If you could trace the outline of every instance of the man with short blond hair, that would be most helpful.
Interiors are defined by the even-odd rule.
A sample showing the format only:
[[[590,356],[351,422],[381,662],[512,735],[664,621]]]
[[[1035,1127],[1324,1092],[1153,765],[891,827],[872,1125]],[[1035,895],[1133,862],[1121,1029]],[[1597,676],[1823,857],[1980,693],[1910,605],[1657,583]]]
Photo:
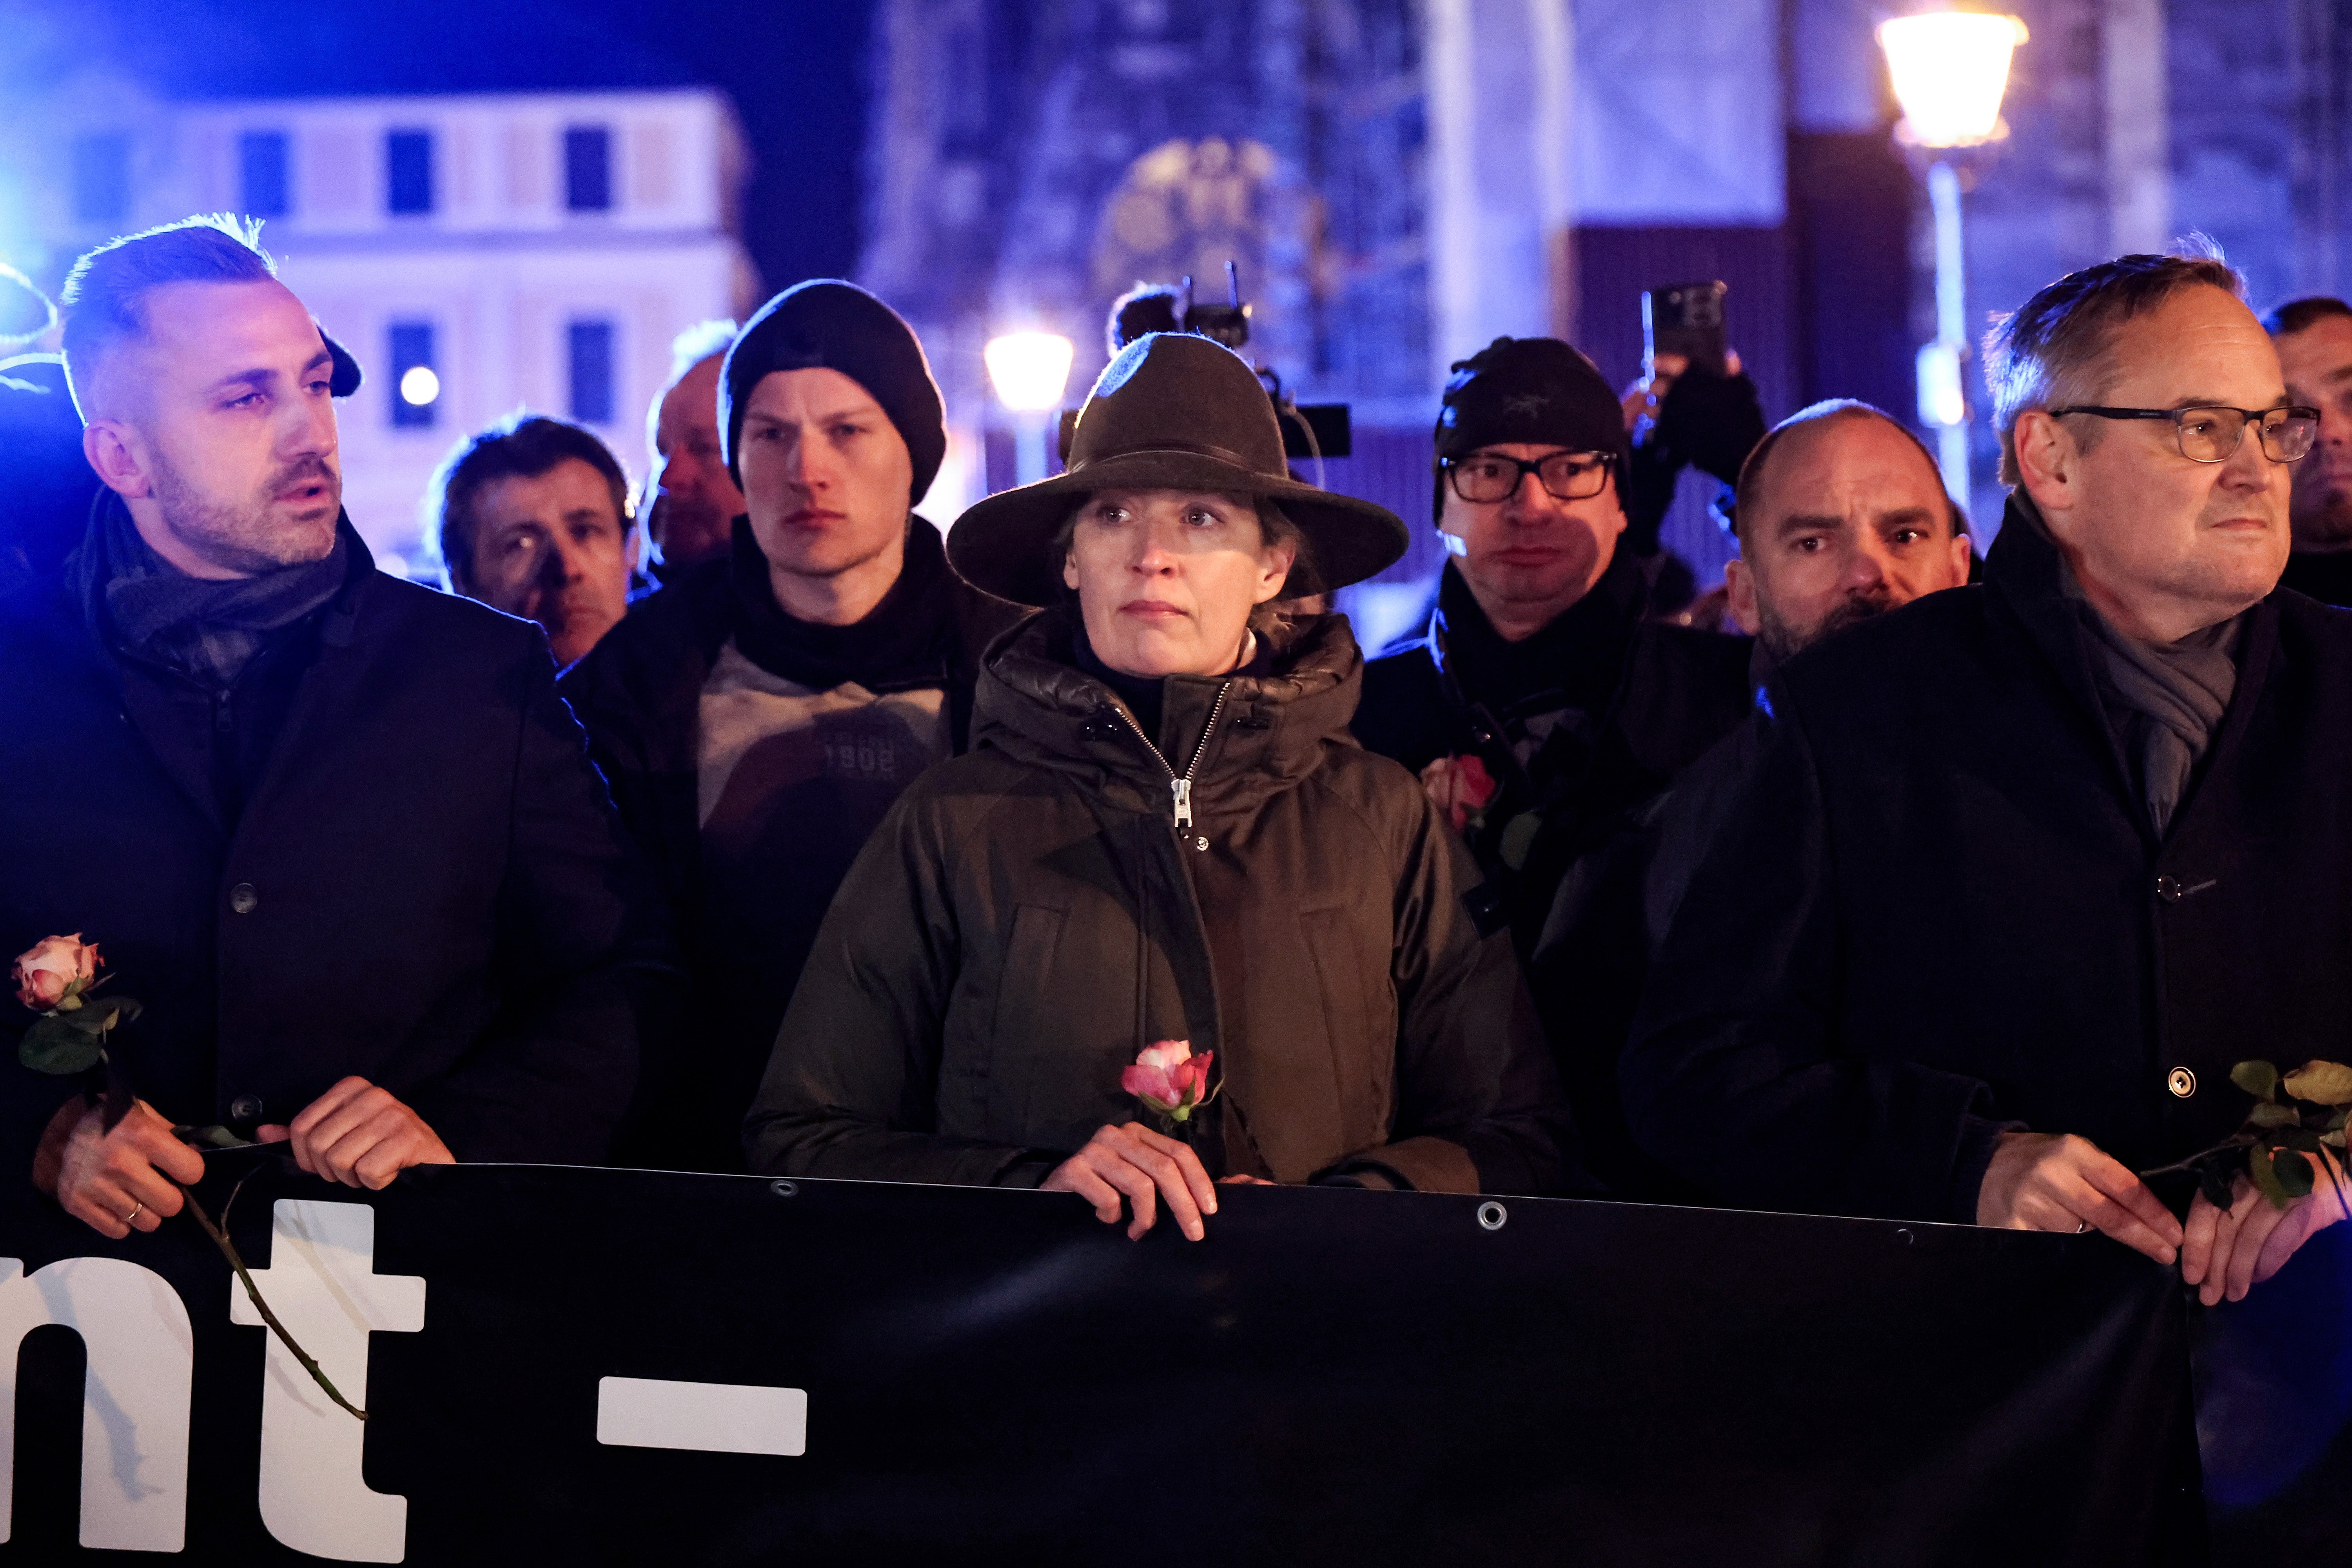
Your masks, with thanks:
[[[175,1213],[204,1163],[175,1125],[285,1144],[305,1171],[376,1189],[408,1166],[458,1159],[587,1162],[602,1158],[635,1078],[637,977],[665,968],[650,901],[632,896],[631,865],[537,628],[379,572],[342,511],[333,353],[245,223],[197,217],[110,243],[83,258],[66,285],[65,355],[89,463],[106,491],[61,579],[30,584],[0,601],[0,688],[9,691],[11,741],[0,756],[0,952],[79,931],[145,1009],[110,1039],[108,1084],[95,1099],[6,1058],[0,1071],[0,1151],[94,1229],[118,1238]]]
[[[2289,468],[2310,448],[2316,416],[2289,398],[2275,351],[2217,257],[2137,255],[2084,269],[2044,288],[2000,327],[1987,355],[2011,502],[1979,588],[1931,595],[1823,641],[1780,667],[1761,702],[1759,754],[1667,931],[1622,1070],[1628,1117],[1643,1147],[1715,1199],[1748,1205],[2106,1235],[2181,1271],[2207,1301],[2241,1297],[2346,1209],[2324,1171],[2315,1195],[2276,1208],[2239,1171],[2225,1205],[2208,1202],[2195,1177],[2159,1173],[2235,1132],[2250,1106],[2230,1076],[2239,1059],[2339,1058],[2352,970],[2340,960],[2352,919],[2352,622],[2275,586],[2288,552]]]

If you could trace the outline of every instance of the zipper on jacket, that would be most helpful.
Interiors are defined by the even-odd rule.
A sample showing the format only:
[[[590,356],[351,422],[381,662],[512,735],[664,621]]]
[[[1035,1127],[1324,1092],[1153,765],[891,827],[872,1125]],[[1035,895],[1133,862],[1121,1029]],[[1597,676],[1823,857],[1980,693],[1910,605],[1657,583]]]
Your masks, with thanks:
[[[1170,775],[1173,826],[1180,830],[1193,826],[1191,794],[1193,778],[1226,700],[1231,680],[1220,684],[1202,733],[1184,773],[1179,775],[1164,755],[1122,708],[1118,711]]]

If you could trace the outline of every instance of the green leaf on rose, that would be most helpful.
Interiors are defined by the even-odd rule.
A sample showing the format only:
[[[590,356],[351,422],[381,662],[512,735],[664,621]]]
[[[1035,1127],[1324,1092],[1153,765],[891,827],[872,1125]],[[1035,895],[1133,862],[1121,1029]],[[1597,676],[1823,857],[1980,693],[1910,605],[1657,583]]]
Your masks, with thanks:
[[[2300,1125],[2300,1113],[2289,1106],[2267,1100],[2255,1104],[2246,1120],[2250,1125],[2259,1128],[2269,1129]]]
[[[2332,1061],[2314,1059],[2284,1076],[2283,1086],[2290,1096],[2314,1103],[2335,1106],[2352,1105],[2352,1066]]]
[[[82,1029],[65,1018],[44,1016],[26,1029],[19,1043],[19,1061],[29,1069],[47,1074],[65,1075],[85,1072],[104,1058],[101,1039],[98,1032]]]
[[[2282,1187],[2292,1199],[2306,1196],[2313,1191],[2315,1175],[2311,1163],[2302,1152],[2281,1148],[2273,1156],[2274,1169]]]
[[[2263,1196],[2275,1207],[2284,1209],[2293,1199],[2285,1189],[2273,1163],[2271,1149],[2259,1145],[2248,1152],[2248,1173],[2253,1184]]]
[[[2281,1078],[2275,1067],[2266,1060],[2250,1059],[2239,1062],[2231,1070],[2231,1080],[2244,1091],[2262,1100],[2272,1100]]]

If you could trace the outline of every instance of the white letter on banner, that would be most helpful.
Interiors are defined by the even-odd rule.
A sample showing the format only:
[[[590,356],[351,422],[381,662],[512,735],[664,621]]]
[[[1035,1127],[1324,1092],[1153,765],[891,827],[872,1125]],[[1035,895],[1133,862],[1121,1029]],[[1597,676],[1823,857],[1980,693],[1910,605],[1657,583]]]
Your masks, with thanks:
[[[808,1399],[804,1390],[775,1386],[714,1384],[605,1376],[599,1383],[597,1440],[602,1445],[797,1457],[804,1453]]]
[[[58,1323],[81,1334],[87,1360],[82,1434],[82,1469],[79,1540],[85,1547],[178,1553],[184,1546],[194,1335],[184,1305],[168,1281],[148,1268],[117,1258],[88,1257],[55,1261],[26,1277],[20,1259],[0,1258],[0,1543],[8,1541],[12,1518],[17,1360],[23,1338],[35,1328]]]
[[[261,1519],[275,1540],[305,1553],[341,1561],[399,1563],[404,1555],[405,1498],[371,1491],[362,1477],[364,1424],[333,1404],[273,1332],[268,1335],[265,1371],[258,1496]],[[372,1331],[417,1332],[423,1327],[425,1281],[418,1277],[377,1276],[373,1272],[374,1210],[363,1204],[279,1199],[274,1206],[271,1266],[252,1273],[257,1287],[284,1326],[346,1398],[364,1408],[367,1385],[368,1334]],[[241,1326],[264,1326],[241,1285],[231,1279],[231,1318]]]

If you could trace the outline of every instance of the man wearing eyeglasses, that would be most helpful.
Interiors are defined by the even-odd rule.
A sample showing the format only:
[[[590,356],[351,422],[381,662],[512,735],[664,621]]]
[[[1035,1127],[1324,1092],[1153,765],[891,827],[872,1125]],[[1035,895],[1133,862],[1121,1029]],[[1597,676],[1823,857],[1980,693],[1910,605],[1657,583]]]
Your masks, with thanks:
[[[1524,962],[1559,897],[1570,961],[1549,976],[1538,999],[1588,1141],[1626,1146],[1613,1112],[1613,1068],[1633,1010],[1643,943],[1636,821],[1675,775],[1739,721],[1748,707],[1748,640],[1649,620],[1650,581],[1622,542],[1628,443],[1622,401],[1590,360],[1559,340],[1501,338],[1454,369],[1435,430],[1434,521],[1449,554],[1428,625],[1369,664],[1354,730],[1361,743],[1413,769],[1466,838],[1495,897],[1484,918],[1507,921]]]
[[[2338,1152],[2297,1166],[2288,1183],[2316,1194],[2274,1206],[2237,1170],[2218,1206],[2179,1166],[2235,1134],[2254,1102],[2231,1080],[2240,1060],[2343,1059],[2352,1007],[2352,622],[2275,585],[2289,552],[2290,466],[2310,451],[2318,416],[2289,399],[2276,354],[2224,262],[2206,256],[2126,256],[2042,289],[1994,334],[1989,371],[2011,499],[1979,587],[1929,595],[1821,643],[1781,668],[1763,701],[1757,759],[1663,942],[1622,1068],[1625,1110],[1641,1145],[1718,1200],[1759,1206],[2105,1235],[2181,1271],[2209,1304],[2271,1276],[2316,1228],[2346,1216]]]
[[[2279,353],[2287,388],[2294,401],[2320,410],[2319,436],[2310,455],[2294,466],[2291,514],[2294,543],[2281,584],[2331,605],[2352,607],[2352,304],[2331,297],[2309,297],[2280,306],[2263,318]]]

